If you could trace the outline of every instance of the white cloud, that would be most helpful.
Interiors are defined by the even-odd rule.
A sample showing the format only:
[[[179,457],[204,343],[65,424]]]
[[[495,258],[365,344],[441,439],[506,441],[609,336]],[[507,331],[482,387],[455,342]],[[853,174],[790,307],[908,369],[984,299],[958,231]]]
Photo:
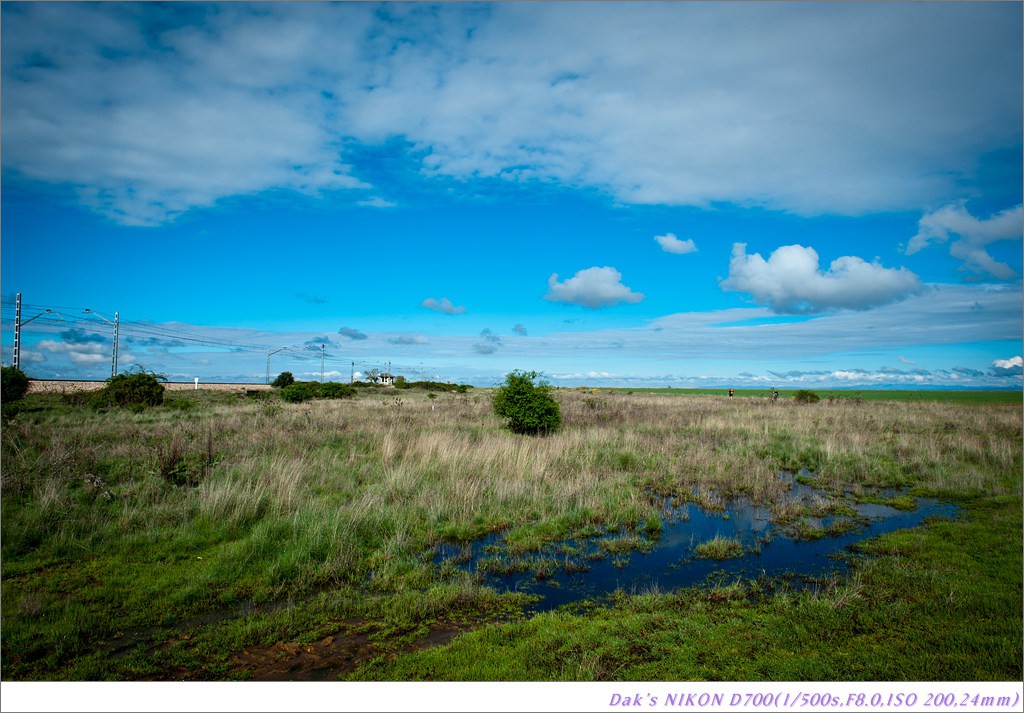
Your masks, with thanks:
[[[265,7],[261,12],[245,7],[224,6],[215,13],[174,12],[161,8],[119,8],[83,4],[32,8],[4,15],[20,29],[4,33],[4,134],[4,164],[31,179],[72,185],[83,204],[126,225],[155,225],[195,207],[210,206],[223,198],[278,188],[306,193],[363,187],[340,157],[337,135],[324,123],[331,103],[322,96],[315,77],[324,69],[309,49],[324,46],[331,38],[329,28],[318,22],[325,9]],[[330,54],[344,62],[344,43],[334,43]]]
[[[917,276],[904,268],[892,269],[851,256],[839,257],[830,264],[828,271],[819,270],[819,256],[813,248],[796,245],[783,246],[775,250],[766,262],[759,253],[747,256],[745,243],[737,243],[733,245],[729,276],[720,283],[723,290],[749,293],[757,303],[762,304],[781,314],[813,314],[839,309],[864,310],[900,300],[921,290],[923,285]]]
[[[994,360],[992,363],[992,371],[998,375],[1019,375],[1024,373],[1024,359],[1020,356],[1016,356],[1009,359],[1001,360]]]
[[[976,218],[967,211],[963,201],[947,205],[922,217],[919,222],[918,232],[909,242],[906,249],[908,255],[915,254],[932,243],[947,243],[953,235],[960,236],[950,244],[949,254],[963,262],[962,269],[978,274],[986,274],[1001,279],[1012,279],[1017,273],[1007,264],[995,260],[986,250],[986,246],[998,241],[1020,239],[1022,235],[1022,222],[1024,214],[1020,205],[1004,210],[985,219]]]
[[[594,309],[614,305],[621,302],[633,304],[644,300],[644,294],[634,292],[628,287],[621,283],[622,274],[613,267],[593,267],[578,271],[573,277],[559,283],[556,272],[549,279],[549,291],[545,298],[550,301],[580,305]]]
[[[45,351],[54,354],[64,354],[76,365],[85,366],[112,362],[111,346],[91,341],[74,341],[70,342],[50,340],[41,340],[34,345],[36,349]]]
[[[86,206],[123,223],[148,226],[226,198],[276,189],[301,192],[352,191],[353,201],[385,207],[350,161],[349,146],[407,141],[428,176],[552,181],[603,190],[624,203],[706,206],[719,201],[805,213],[907,210],[948,200],[970,180],[983,153],[1020,145],[1019,9],[1012,3],[573,3],[419,4],[229,3],[219,7],[107,3],[13,3],[3,9],[4,167],[29,179],[72,186]]]
[[[463,314],[466,310],[465,306],[456,306],[447,298],[440,298],[442,299],[428,298],[422,301],[421,306],[447,314],[452,315]]]
[[[655,236],[655,239],[661,247],[664,252],[675,254],[689,254],[697,251],[696,245],[692,239],[679,240],[674,233],[669,233],[663,236]]]

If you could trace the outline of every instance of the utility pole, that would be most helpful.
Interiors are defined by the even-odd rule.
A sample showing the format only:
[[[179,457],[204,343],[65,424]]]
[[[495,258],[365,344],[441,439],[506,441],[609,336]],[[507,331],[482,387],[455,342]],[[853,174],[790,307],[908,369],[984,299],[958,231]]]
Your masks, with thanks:
[[[20,369],[20,341],[21,319],[21,309],[22,297],[21,293],[17,293],[16,298],[16,312],[15,321],[14,344],[14,348],[13,365],[15,369]]]
[[[321,383],[325,382],[324,381],[324,369],[325,349],[325,345],[326,344],[322,343],[321,348]]]
[[[95,316],[113,325],[113,340],[112,363],[112,377],[117,375],[118,367],[119,337],[119,312],[115,312],[114,320],[112,321],[90,309],[86,308],[84,312]]]
[[[24,325],[46,314],[56,314],[63,322],[63,317],[49,308],[27,320],[22,321],[21,317],[22,313],[22,297],[21,293],[17,293],[16,298],[16,312],[15,325],[13,365],[15,369],[20,369],[21,335],[21,330]]]
[[[354,381],[354,360],[353,362],[352,360],[351,365],[350,384],[355,382]]]

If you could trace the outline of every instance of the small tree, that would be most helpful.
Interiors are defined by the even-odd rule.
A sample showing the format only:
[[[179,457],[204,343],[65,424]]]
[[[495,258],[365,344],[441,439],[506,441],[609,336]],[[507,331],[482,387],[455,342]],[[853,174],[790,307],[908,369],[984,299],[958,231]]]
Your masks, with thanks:
[[[551,395],[551,387],[544,382],[534,383],[539,376],[537,372],[516,370],[506,375],[505,381],[493,397],[493,407],[496,414],[509,420],[507,426],[514,433],[534,435],[544,435],[555,432],[560,428],[562,421],[559,405]]]
[[[283,388],[295,383],[294,375],[288,371],[286,371],[279,374],[274,380],[271,385],[276,388]]]
[[[16,401],[21,399],[27,394],[29,387],[29,380],[26,374],[13,366],[9,367],[2,367],[2,382],[0,382],[0,399],[5,403]]]

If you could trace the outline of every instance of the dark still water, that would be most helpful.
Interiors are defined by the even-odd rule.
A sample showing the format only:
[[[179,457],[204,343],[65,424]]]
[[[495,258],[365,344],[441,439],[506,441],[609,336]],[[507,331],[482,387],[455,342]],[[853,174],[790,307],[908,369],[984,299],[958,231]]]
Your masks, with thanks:
[[[500,590],[529,592],[544,597],[531,609],[543,611],[584,599],[600,598],[617,590],[640,592],[656,587],[662,591],[717,582],[730,583],[738,578],[785,578],[798,587],[848,570],[851,546],[878,535],[919,525],[927,517],[955,518],[961,511],[956,505],[918,498],[914,510],[901,510],[886,505],[846,503],[847,512],[815,518],[807,516],[785,526],[772,524],[769,511],[741,500],[728,503],[724,511],[707,512],[695,504],[664,504],[660,537],[649,540],[637,535],[610,533],[546,545],[541,551],[510,557],[499,532],[464,546],[440,544],[434,559],[439,565],[448,562],[465,570],[482,573],[486,583]],[[726,538],[732,548],[731,557],[722,560],[700,555],[696,547],[715,538]],[[796,483],[792,495],[798,503],[814,497],[813,489]]]

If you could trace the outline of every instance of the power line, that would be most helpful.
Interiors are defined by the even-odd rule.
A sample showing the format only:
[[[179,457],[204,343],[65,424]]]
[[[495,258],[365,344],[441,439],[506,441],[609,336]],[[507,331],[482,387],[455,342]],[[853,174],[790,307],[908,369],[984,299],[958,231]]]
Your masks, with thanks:
[[[307,349],[311,340],[301,343],[283,344],[275,339],[273,343],[261,343],[257,340],[238,340],[208,334],[178,323],[173,326],[145,321],[117,319],[117,338],[129,347],[178,349],[183,348],[201,348],[222,349],[241,354],[264,354],[270,349],[287,347],[288,352],[283,358],[286,363],[315,361],[319,355],[322,380],[328,367],[339,374],[346,365],[350,367],[350,379],[357,369],[365,373],[370,370],[399,372],[421,379],[435,371],[421,364],[415,365],[394,364],[390,360],[366,359],[354,359],[325,349],[325,342],[320,342],[320,349]],[[32,318],[32,331],[69,333],[78,328],[85,334],[97,335],[109,344],[112,340],[101,323],[82,315],[90,308],[68,305],[53,305],[23,302],[20,307],[25,314],[38,314]],[[0,318],[5,326],[17,323],[17,303],[10,300],[2,300],[0,304]],[[61,341],[72,345],[75,341],[60,333]],[[233,328],[212,326],[204,329],[217,330],[228,330]],[[100,316],[94,310],[88,312]],[[49,315],[58,312],[59,317]],[[115,352],[114,370],[117,356]]]

